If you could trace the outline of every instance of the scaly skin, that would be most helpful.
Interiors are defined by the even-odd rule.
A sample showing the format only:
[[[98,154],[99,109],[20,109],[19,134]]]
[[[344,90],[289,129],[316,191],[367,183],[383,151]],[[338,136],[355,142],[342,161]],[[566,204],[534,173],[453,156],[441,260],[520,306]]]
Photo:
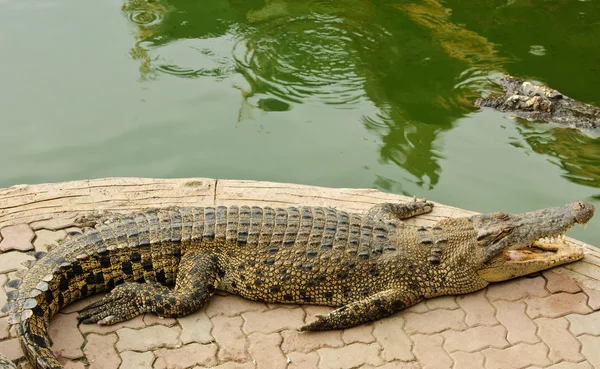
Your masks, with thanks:
[[[538,121],[557,124],[563,127],[591,130],[600,127],[600,109],[592,105],[583,103],[564,95],[556,90],[544,86],[536,85],[507,75],[501,78],[500,83],[505,92],[503,96],[480,98],[475,101],[475,107],[490,107],[503,112],[509,112],[520,118],[532,121]]]
[[[503,265],[516,265],[520,275],[545,269],[558,264],[554,263],[518,264],[519,258],[502,256],[505,252],[519,253],[540,238],[564,232],[575,223],[585,223],[593,216],[594,206],[585,202],[577,202],[560,207],[513,215],[494,213],[442,220],[432,227],[408,228],[399,220],[432,211],[433,204],[423,201],[377,205],[365,214],[350,214],[330,208],[310,207],[279,209],[253,207],[179,208],[146,211],[127,216],[115,215],[97,222],[95,229],[86,229],[83,235],[66,241],[37,261],[22,280],[11,281],[7,285],[19,289],[9,292],[10,301],[3,310],[10,312],[10,322],[16,325],[21,344],[29,360],[37,368],[61,368],[51,349],[47,329],[51,317],[67,304],[102,291],[111,291],[107,296],[79,312],[83,323],[113,324],[149,312],[168,317],[184,316],[203,307],[217,288],[251,299],[275,303],[319,304],[338,308],[299,329],[306,330],[343,329],[387,316],[427,298],[444,295],[469,293],[485,287],[489,282],[513,277],[513,271],[502,276]],[[578,253],[562,263],[583,257]]]

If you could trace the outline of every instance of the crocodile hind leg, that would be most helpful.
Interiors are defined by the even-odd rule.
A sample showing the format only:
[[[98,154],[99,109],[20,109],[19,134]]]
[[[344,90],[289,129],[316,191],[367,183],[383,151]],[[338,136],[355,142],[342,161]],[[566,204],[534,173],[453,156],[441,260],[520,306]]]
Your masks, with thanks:
[[[78,318],[85,324],[97,323],[101,325],[109,325],[131,319],[136,316],[150,311],[162,317],[180,317],[192,313],[204,305],[214,293],[220,281],[216,255],[210,251],[198,251],[185,254],[181,259],[178,270],[175,288],[171,289],[157,283],[140,283],[126,282],[116,287],[100,301],[94,303],[80,311]]]
[[[400,203],[384,203],[376,205],[369,209],[368,216],[384,220],[401,220],[431,212],[433,209],[434,204],[425,200],[418,200],[415,198],[414,200]]]
[[[334,310],[325,315],[317,315],[317,320],[298,329],[301,331],[316,331],[323,330],[344,329],[356,326],[367,322],[376,320],[393,314],[417,303],[423,299],[413,294],[407,294],[399,290],[394,289],[390,289],[371,295],[364,299],[350,303]]]

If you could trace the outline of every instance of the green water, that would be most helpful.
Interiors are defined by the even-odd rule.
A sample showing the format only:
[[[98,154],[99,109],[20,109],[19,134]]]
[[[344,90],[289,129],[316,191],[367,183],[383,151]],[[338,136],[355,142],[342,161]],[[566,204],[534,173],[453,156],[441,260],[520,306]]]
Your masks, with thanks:
[[[99,0],[0,0],[0,186],[112,176],[183,177],[192,176],[279,181],[338,187],[373,187],[386,191],[420,196],[454,206],[481,211],[524,211],[586,198],[600,206],[600,139],[596,135],[509,119],[502,113],[472,108],[472,100],[494,88],[493,81],[506,73],[543,82],[578,100],[600,105],[600,1],[530,1],[526,0],[422,2],[363,0],[303,0],[230,1],[166,0],[145,1]],[[600,216],[584,231],[580,228],[569,234],[600,246]]]

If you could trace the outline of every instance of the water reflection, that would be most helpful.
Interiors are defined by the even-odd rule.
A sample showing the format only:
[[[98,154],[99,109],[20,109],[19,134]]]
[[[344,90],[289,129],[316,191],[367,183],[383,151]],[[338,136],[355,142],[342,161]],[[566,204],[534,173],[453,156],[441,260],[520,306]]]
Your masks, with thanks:
[[[550,156],[550,161],[562,169],[563,173],[563,177],[574,183],[589,187],[600,188],[600,153],[600,141],[596,138],[587,135],[579,131],[559,128],[548,128],[548,125],[538,124],[526,122],[519,122],[518,130],[531,149],[536,153]],[[515,146],[520,146],[516,142]]]
[[[380,161],[392,163],[405,170],[410,178],[404,178],[423,188],[432,189],[439,181],[442,169],[439,163],[442,150],[439,136],[453,127],[455,122],[473,111],[472,101],[490,86],[492,79],[503,72],[504,66],[510,59],[500,54],[496,45],[483,36],[450,20],[450,9],[433,0],[414,2],[387,2],[356,0],[315,0],[217,1],[208,5],[186,0],[151,2],[133,0],[124,5],[123,11],[136,28],[136,44],[130,53],[134,59],[139,60],[142,79],[150,80],[162,74],[195,79],[203,77],[225,79],[235,75],[244,77],[245,83],[241,88],[244,101],[240,108],[240,121],[251,115],[250,111],[279,112],[292,110],[297,104],[323,104],[335,109],[356,109],[360,120],[366,130],[380,137]],[[378,177],[378,187],[394,186],[382,177]],[[374,107],[369,114],[362,113],[366,105]]]

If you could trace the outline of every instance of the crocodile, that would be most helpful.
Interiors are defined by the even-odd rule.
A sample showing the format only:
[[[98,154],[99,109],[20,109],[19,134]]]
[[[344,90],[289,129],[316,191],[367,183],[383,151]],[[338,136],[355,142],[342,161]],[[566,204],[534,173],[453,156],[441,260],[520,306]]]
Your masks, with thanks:
[[[538,121],[557,124],[562,127],[589,130],[594,130],[600,126],[600,109],[592,105],[580,102],[546,86],[538,85],[514,77],[506,74],[500,80],[500,84],[504,91],[504,95],[476,99],[474,104],[478,107],[490,107],[503,112],[509,112],[520,118],[532,121]]]
[[[580,247],[568,245],[561,236],[576,223],[586,224],[594,214],[593,204],[582,201],[520,214],[492,213],[459,218],[444,218],[431,227],[411,227],[401,220],[431,212],[433,203],[417,199],[402,203],[386,203],[374,206],[366,213],[350,213],[326,207],[290,207],[286,209],[254,206],[180,207],[153,209],[122,215],[97,215],[81,219],[79,224],[85,227],[83,233],[64,240],[46,254],[39,253],[22,278],[9,281],[8,304],[1,310],[9,314],[9,323],[14,325],[25,355],[35,368],[62,368],[52,350],[48,332],[49,320],[63,307],[72,302],[103,291],[110,291],[105,297],[80,311],[78,317],[83,324],[109,325],[130,319],[142,313],[153,313],[163,317],[180,317],[202,308],[217,289],[240,295],[248,299],[276,303],[313,304],[332,306],[334,310],[299,328],[303,331],[343,329],[388,316],[428,298],[467,293],[482,289],[492,282],[502,281],[581,259],[584,253]]]

